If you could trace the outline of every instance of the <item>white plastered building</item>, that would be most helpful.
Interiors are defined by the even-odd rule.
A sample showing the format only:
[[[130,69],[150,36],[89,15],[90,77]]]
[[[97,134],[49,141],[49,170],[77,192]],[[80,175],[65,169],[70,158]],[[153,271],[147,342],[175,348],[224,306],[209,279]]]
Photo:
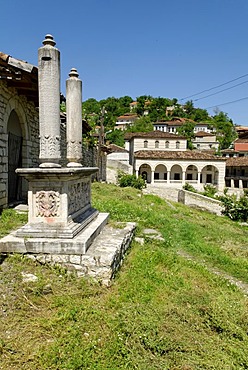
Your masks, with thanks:
[[[185,137],[165,132],[157,131],[145,133],[129,133],[125,135],[126,144],[126,148],[129,152],[129,162],[133,169],[133,173],[146,179],[147,183],[154,184],[158,183],[166,187],[171,187],[182,188],[187,183],[192,184],[198,190],[203,190],[204,184],[211,184],[217,187],[221,192],[225,186],[225,179],[226,159],[213,154],[208,151],[192,150],[187,150],[187,141]]]

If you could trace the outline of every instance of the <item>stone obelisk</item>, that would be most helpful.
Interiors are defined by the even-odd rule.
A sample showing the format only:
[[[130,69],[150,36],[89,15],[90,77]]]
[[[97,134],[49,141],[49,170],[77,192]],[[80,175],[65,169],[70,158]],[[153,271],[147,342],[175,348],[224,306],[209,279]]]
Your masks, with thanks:
[[[39,88],[39,113],[40,147],[40,167],[60,167],[59,161],[61,157],[60,146],[60,52],[55,46],[56,44],[52,35],[47,34],[43,42],[43,46],[38,50],[38,66]]]
[[[82,159],[82,81],[78,78],[79,74],[75,68],[72,68],[69,74],[69,79],[66,80],[66,108],[67,130],[67,157],[68,161],[67,167],[79,167],[83,165],[81,163]]]

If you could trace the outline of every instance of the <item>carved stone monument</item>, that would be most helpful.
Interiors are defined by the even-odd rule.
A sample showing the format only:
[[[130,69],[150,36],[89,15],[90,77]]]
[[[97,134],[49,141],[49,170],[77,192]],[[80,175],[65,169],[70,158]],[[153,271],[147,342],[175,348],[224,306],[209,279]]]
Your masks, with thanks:
[[[60,162],[61,155],[60,146],[60,54],[51,35],[46,35],[43,45],[38,51],[39,63],[39,106],[40,140],[40,164],[38,168],[20,168],[15,171],[27,180],[29,185],[28,196],[28,223],[14,232],[0,240],[0,252],[9,253],[13,252],[24,253],[40,261],[60,263],[72,266],[82,274],[94,276],[100,273],[102,277],[110,278],[121,263],[121,259],[129,245],[135,228],[134,223],[119,230],[105,229],[108,218],[108,213],[100,213],[91,206],[91,178],[99,169],[95,167],[82,167],[82,83],[75,68],[71,69],[66,85],[67,113],[67,155],[68,163],[66,167],[61,167]],[[95,238],[102,232],[102,239]],[[91,252],[87,252],[91,246]]]
[[[82,154],[82,84],[78,77],[77,70],[73,68],[66,83],[67,91],[67,157],[69,161],[68,166],[62,168],[59,162],[61,157],[60,148],[60,52],[55,46],[55,41],[51,35],[46,35],[43,45],[38,51],[39,77],[39,112],[40,134],[40,163],[39,168],[22,168],[15,170],[18,174],[26,179],[29,183],[28,198],[29,211],[27,224],[16,231],[16,237],[40,238],[73,239],[89,224],[94,220],[101,219],[98,226],[99,230],[106,224],[108,215],[98,218],[99,212],[91,206],[91,176],[97,172],[98,168],[86,168],[81,166]],[[87,250],[84,244],[83,251]],[[41,240],[39,246],[43,245]]]

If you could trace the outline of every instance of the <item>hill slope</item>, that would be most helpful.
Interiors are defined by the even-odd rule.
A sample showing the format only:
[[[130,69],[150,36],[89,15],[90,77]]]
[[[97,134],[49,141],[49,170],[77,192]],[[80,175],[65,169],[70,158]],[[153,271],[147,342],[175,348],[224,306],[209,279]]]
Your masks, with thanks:
[[[171,207],[157,196],[143,194],[136,190],[95,183],[93,187],[93,205],[101,211],[110,212],[112,224],[118,221],[137,221],[137,235],[144,243],[134,242],[118,275],[110,288],[102,287],[97,284],[67,274],[65,270],[35,264],[23,257],[13,256],[5,259],[0,266],[0,291],[2,298],[0,305],[0,357],[0,369],[8,370],[79,369],[174,369],[188,370],[211,369],[248,369],[248,325],[247,296],[232,283],[211,271],[213,268],[248,284],[248,233],[247,229],[225,218],[191,209],[176,203]],[[146,227],[160,232],[164,240],[158,240],[143,234]],[[37,278],[33,281],[24,281],[31,273]]]

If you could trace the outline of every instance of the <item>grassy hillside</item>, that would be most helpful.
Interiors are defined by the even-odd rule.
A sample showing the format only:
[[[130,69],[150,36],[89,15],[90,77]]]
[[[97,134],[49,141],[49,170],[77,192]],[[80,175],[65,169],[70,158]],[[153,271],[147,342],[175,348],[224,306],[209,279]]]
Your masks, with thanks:
[[[135,189],[119,188],[113,185],[94,183],[93,188],[93,205],[101,211],[110,212],[112,224],[118,221],[137,221],[137,236],[144,237],[144,246],[134,241],[121,269],[109,289],[96,283],[70,275],[60,268],[37,265],[23,257],[14,255],[3,260],[0,269],[0,369],[9,370],[23,369],[28,370],[64,370],[95,369],[99,370],[136,369],[195,370],[202,369],[235,370],[248,369],[248,322],[247,297],[244,292],[222,277],[223,274],[237,278],[245,288],[248,283],[248,228],[221,217],[188,208],[180,204],[169,205],[158,197],[145,195]],[[151,239],[143,235],[144,228],[153,228],[161,232],[165,241]],[[38,280],[32,282],[24,282],[22,273],[34,273]],[[1,219],[2,228],[6,221]]]

